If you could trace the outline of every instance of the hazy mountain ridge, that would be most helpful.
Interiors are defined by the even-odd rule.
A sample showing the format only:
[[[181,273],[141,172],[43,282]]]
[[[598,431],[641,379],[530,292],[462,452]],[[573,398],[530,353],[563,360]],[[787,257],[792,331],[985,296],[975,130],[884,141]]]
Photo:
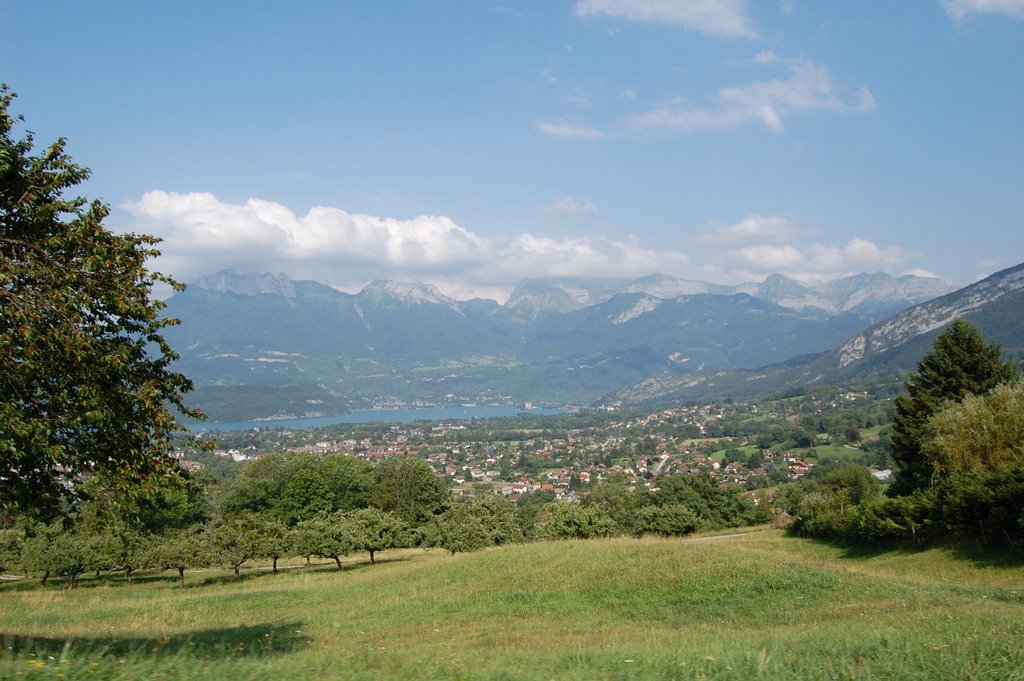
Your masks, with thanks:
[[[714,399],[730,396],[743,399],[779,391],[834,384],[852,380],[870,380],[871,376],[899,380],[930,349],[932,338],[955,319],[961,318],[976,324],[987,338],[1002,345],[1005,356],[1019,361],[1024,359],[1024,264],[996,273],[985,279],[953,292],[910,308],[855,334],[834,350],[752,370],[699,372],[685,376],[664,372],[615,393],[605,400],[610,403],[627,404],[644,404],[667,400]]]
[[[603,302],[621,293],[643,293],[662,299],[701,294],[730,295],[742,293],[794,310],[818,312],[831,315],[853,312],[872,314],[887,314],[950,292],[952,287],[940,279],[906,275],[898,278],[879,272],[871,274],[861,274],[817,285],[805,285],[779,274],[769,275],[763,283],[748,282],[732,286],[716,285],[659,274],[635,279],[553,277],[523,280],[515,289],[505,304],[508,309],[531,308],[536,312],[567,312]]]
[[[202,278],[168,300],[168,315],[182,319],[182,325],[168,329],[167,338],[181,352],[180,369],[195,380],[200,405],[218,419],[242,419],[285,413],[311,415],[388,402],[543,401],[586,403],[665,371],[677,377],[701,372],[749,369],[835,348],[878,318],[854,313],[826,314],[785,307],[754,295],[659,275],[637,279],[526,280],[504,306],[490,300],[455,301],[430,285],[413,282],[376,281],[352,295],[313,281],[291,281],[281,275],[221,273]],[[771,277],[760,293],[794,296],[807,288],[782,277]],[[866,285],[892,284],[892,278],[865,274]],[[858,293],[853,282],[845,282],[848,299]]]

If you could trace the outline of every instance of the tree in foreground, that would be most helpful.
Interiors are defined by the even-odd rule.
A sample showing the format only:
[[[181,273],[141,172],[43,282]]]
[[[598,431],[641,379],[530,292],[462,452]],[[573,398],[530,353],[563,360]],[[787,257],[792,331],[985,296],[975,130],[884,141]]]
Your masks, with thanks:
[[[407,525],[404,521],[393,514],[376,508],[366,508],[353,511],[346,514],[346,521],[350,531],[350,539],[353,549],[367,551],[369,555],[371,564],[375,564],[375,553],[381,550],[409,546],[410,538]]]
[[[897,468],[893,483],[889,490],[889,495],[902,495],[931,486],[934,469],[931,460],[921,449],[927,437],[928,420],[936,413],[950,404],[958,402],[968,395],[984,395],[1000,384],[1012,381],[1017,375],[1016,365],[1001,359],[1002,352],[999,344],[989,344],[974,326],[962,320],[955,320],[945,331],[935,338],[933,350],[924,356],[906,382],[907,393],[896,399],[896,411],[892,431],[892,456]]]
[[[451,502],[451,494],[443,481],[425,460],[411,457],[399,457],[379,463],[375,470],[375,479],[370,498],[371,505],[394,514],[410,524],[422,523],[441,513]]]
[[[341,558],[349,554],[355,549],[353,527],[344,513],[338,512],[329,514],[322,514],[308,520],[303,520],[296,526],[297,536],[297,548],[300,554],[308,556],[315,555],[325,558],[333,558],[339,571],[343,570]]]
[[[163,305],[152,297],[152,287],[159,282],[181,289],[174,280],[146,269],[146,260],[156,255],[156,238],[136,235],[116,235],[102,226],[109,210],[105,204],[65,194],[89,177],[89,171],[75,164],[65,152],[65,141],[60,139],[36,156],[31,133],[15,137],[17,118],[8,111],[14,96],[6,86],[0,86],[0,510],[51,516],[80,493],[80,481],[90,477],[104,478],[128,495],[145,495],[147,486],[177,469],[168,455],[173,436],[181,430],[176,414],[200,416],[184,405],[181,397],[193,387],[187,378],[169,369],[176,356],[160,332],[174,321],[159,316]]]
[[[972,395],[934,415],[929,422],[930,437],[922,446],[930,461],[941,497],[945,522],[952,528],[966,533],[979,534],[981,539],[1019,545],[1024,538],[1024,380],[1000,386],[982,396]]]
[[[587,539],[610,536],[616,529],[616,523],[604,510],[596,506],[584,506],[580,504],[562,501],[556,501],[546,506],[539,530],[540,536],[547,539]]]
[[[454,503],[434,520],[432,543],[448,551],[453,555],[459,552],[469,552],[492,546],[519,541],[524,537],[516,516],[514,504],[507,499],[491,496]]]

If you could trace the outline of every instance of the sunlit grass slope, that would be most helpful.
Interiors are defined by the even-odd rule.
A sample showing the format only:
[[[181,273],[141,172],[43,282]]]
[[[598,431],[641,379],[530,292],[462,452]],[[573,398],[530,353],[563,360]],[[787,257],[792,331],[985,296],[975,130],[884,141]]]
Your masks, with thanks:
[[[614,539],[603,541],[529,544],[452,557],[439,551],[384,554],[375,567],[357,559],[341,574],[332,567],[293,570],[276,576],[253,572],[239,582],[219,573],[192,573],[181,590],[171,575],[154,577],[130,587],[114,581],[86,582],[75,591],[13,583],[0,588],[1,678],[127,679],[174,678],[207,679],[757,679],[1024,679],[1024,568],[976,562],[945,549],[848,557],[841,549],[765,532],[712,541]]]

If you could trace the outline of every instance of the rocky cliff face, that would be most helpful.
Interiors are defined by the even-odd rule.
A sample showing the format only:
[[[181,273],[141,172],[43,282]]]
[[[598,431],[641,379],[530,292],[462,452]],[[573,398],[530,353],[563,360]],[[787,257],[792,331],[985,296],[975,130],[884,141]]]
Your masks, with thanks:
[[[998,273],[965,288],[911,308],[866,330],[847,341],[838,351],[838,366],[843,367],[872,355],[897,347],[911,339],[942,327],[956,319],[992,303],[1008,294],[1024,288],[1024,264]]]

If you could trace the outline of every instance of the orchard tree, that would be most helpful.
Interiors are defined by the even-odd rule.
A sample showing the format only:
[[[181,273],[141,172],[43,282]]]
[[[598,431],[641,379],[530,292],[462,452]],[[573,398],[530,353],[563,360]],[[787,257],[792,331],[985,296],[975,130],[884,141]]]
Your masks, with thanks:
[[[236,578],[240,576],[240,565],[262,554],[263,545],[262,521],[258,515],[249,513],[228,518],[219,518],[209,525],[205,534],[211,558],[214,562],[229,566],[233,569]]]
[[[293,555],[296,549],[296,533],[294,529],[275,519],[260,515],[259,531],[260,539],[260,548],[259,555],[263,558],[268,558],[272,560],[272,569],[274,574],[278,574],[278,560],[284,556]]]
[[[177,466],[168,454],[174,437],[182,431],[177,415],[200,416],[183,404],[183,395],[193,387],[188,379],[170,368],[177,356],[160,333],[175,321],[160,316],[163,304],[152,297],[153,286],[162,282],[180,291],[180,283],[146,268],[146,260],[157,255],[155,237],[110,232],[102,225],[110,210],[105,204],[69,194],[90,175],[67,156],[63,138],[36,155],[32,133],[16,136],[15,129],[21,119],[8,111],[14,96],[5,85],[0,85],[0,511],[53,517],[79,496],[82,480],[98,477],[128,496],[145,496],[156,481],[175,474]]]
[[[329,514],[322,514],[310,519],[299,522],[296,527],[297,533],[297,547],[302,555],[315,555],[325,558],[333,558],[339,571],[343,569],[340,557],[346,556],[355,549],[353,529],[345,514],[340,512]]]
[[[515,505],[507,499],[494,496],[488,496],[455,503],[434,520],[433,544],[447,550],[453,555],[458,552],[468,552],[492,546],[514,542],[522,539],[523,533],[515,513]]]
[[[1014,363],[1001,360],[1001,347],[997,344],[988,344],[976,327],[962,320],[956,320],[934,340],[933,350],[924,356],[906,382],[906,393],[896,399],[896,412],[892,429],[892,456],[897,469],[889,495],[902,495],[931,486],[934,469],[932,460],[921,449],[928,436],[927,425],[930,418],[948,405],[959,402],[968,395],[984,395],[1000,384],[1012,381],[1018,372]]]
[[[391,513],[375,508],[366,508],[353,511],[346,514],[346,519],[350,532],[351,545],[354,550],[368,551],[371,565],[375,563],[375,553],[382,550],[407,546],[409,542],[408,526],[402,519]]]
[[[195,526],[188,529],[179,531],[160,537],[158,543],[152,545],[146,559],[146,564],[161,570],[175,569],[178,573],[179,579],[179,587],[184,588],[184,574],[187,569],[208,567],[212,562],[212,557],[208,542],[202,526]]]

